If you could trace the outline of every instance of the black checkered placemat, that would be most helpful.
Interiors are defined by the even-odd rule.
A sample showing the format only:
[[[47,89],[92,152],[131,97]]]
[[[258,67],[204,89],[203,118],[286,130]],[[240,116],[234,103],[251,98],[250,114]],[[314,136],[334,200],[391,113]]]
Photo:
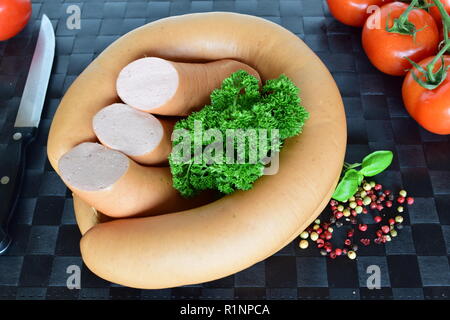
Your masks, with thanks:
[[[37,23],[43,13],[48,15],[56,29],[56,56],[38,137],[30,151],[26,172],[25,187],[10,229],[15,242],[5,256],[0,256],[0,299],[128,299],[177,299],[181,298],[222,299],[236,298],[287,299],[393,299],[448,299],[450,295],[450,137],[434,135],[420,128],[405,112],[401,98],[401,79],[383,75],[371,66],[361,48],[359,29],[349,28],[335,21],[329,13],[324,0],[246,0],[104,1],[33,0],[33,18],[26,30],[12,40],[0,43],[0,129],[0,148],[5,143],[19,103],[35,42]],[[63,94],[79,73],[109,44],[123,34],[148,22],[172,15],[209,11],[230,11],[261,16],[285,27],[301,37],[323,60],[332,72],[344,99],[348,122],[348,138],[347,161],[358,161],[371,150],[386,149],[395,152],[395,160],[390,169],[377,180],[395,190],[403,185],[416,199],[416,204],[408,211],[405,227],[395,240],[385,245],[361,248],[355,261],[344,258],[333,260],[321,257],[317,249],[299,250],[296,240],[273,256],[238,274],[205,284],[162,290],[138,290],[115,285],[96,277],[82,264],[79,248],[80,233],[75,223],[71,195],[46,160],[46,141],[51,120]],[[67,6],[77,4],[82,11],[81,30],[67,30]],[[81,290],[66,289],[67,269],[71,264],[81,267]],[[369,290],[366,286],[368,265],[378,265],[381,269],[381,290]]]

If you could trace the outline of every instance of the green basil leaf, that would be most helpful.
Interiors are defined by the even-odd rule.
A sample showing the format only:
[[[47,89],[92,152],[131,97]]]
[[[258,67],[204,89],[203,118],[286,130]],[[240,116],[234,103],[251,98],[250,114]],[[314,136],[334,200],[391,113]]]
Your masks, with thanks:
[[[339,201],[343,201],[347,200],[351,197],[357,192],[359,184],[359,180],[361,175],[357,170],[351,169],[346,171],[344,176],[341,180],[334,192],[332,198]]]
[[[370,154],[363,159],[362,164],[362,168],[360,171],[364,176],[368,176],[370,177],[378,174],[382,172],[392,163],[393,155],[392,151],[377,151]]]

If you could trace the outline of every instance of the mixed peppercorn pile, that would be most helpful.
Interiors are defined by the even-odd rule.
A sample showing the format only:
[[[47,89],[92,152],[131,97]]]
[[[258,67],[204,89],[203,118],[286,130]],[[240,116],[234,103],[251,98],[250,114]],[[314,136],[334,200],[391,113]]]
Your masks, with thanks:
[[[338,256],[346,256],[353,260],[357,257],[358,244],[354,236],[357,231],[364,233],[368,231],[368,225],[359,222],[358,214],[371,214],[376,225],[376,229],[375,234],[365,236],[359,239],[360,245],[369,246],[371,243],[380,244],[390,241],[398,235],[397,231],[403,228],[403,219],[404,205],[412,205],[415,199],[407,196],[407,191],[401,189],[396,196],[390,189],[383,190],[383,186],[373,181],[363,181],[356,194],[347,201],[341,202],[334,200],[330,201],[329,206],[331,213],[326,221],[316,219],[313,224],[300,234],[301,239],[299,245],[300,249],[305,249],[309,247],[309,240],[315,243],[320,250],[321,255],[334,259]],[[345,225],[351,226],[346,232],[346,236],[342,247],[333,246],[331,240],[333,237],[334,227],[339,228]],[[392,210],[383,210],[386,208],[396,208]]]

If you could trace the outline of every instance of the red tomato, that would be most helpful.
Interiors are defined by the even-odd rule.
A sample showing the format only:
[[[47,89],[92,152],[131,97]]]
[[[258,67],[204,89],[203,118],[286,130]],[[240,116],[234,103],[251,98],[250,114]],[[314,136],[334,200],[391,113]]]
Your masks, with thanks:
[[[419,72],[414,67],[407,75],[404,81],[402,90],[403,100],[406,108],[410,115],[423,127],[429,131],[434,133],[443,135],[450,134],[450,73],[448,73],[446,78],[440,86],[433,90],[429,90],[424,88],[413,79],[411,72],[414,72],[420,78]],[[423,68],[435,57],[429,57],[419,63]],[[450,56],[446,55],[443,60],[446,66],[450,66]],[[442,65],[440,60],[435,66],[435,72]]]
[[[422,9],[414,9],[409,13],[408,20],[415,25],[417,31],[415,38],[411,35],[388,32],[386,29],[386,22],[388,22],[388,26],[392,27],[394,19],[398,18],[409,6],[401,2],[395,2],[386,5],[381,8],[380,15],[381,20],[380,28],[373,28],[369,23],[369,18],[364,26],[362,36],[362,41],[363,47],[369,59],[376,68],[385,73],[390,75],[401,76],[406,74],[411,65],[405,58],[405,56],[416,62],[423,60],[423,59],[436,53],[439,41],[439,33],[435,22],[431,15]],[[370,20],[373,21],[371,16]]]
[[[438,27],[438,28],[442,28],[442,18],[439,10],[437,6],[431,6],[429,10],[430,14],[432,15],[435,20]],[[450,0],[439,0],[444,6],[445,10],[450,14]],[[431,0],[427,0],[428,3],[433,4],[435,3]]]
[[[25,27],[29,20],[32,12],[32,8],[30,0],[0,0],[0,41],[6,40],[14,36],[18,33]]]
[[[367,12],[368,7],[372,5],[376,5],[380,6],[396,0],[327,0],[328,6],[331,13],[337,20],[344,24],[351,26],[358,27],[362,27],[370,13]]]

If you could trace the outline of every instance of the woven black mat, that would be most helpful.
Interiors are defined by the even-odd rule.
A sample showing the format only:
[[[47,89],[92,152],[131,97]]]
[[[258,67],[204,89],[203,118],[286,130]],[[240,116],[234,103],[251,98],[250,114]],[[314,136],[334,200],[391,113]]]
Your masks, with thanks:
[[[343,26],[330,16],[324,0],[283,0],[127,1],[51,1],[33,0],[33,19],[20,35],[7,42],[0,42],[0,148],[8,140],[7,135],[15,117],[34,48],[37,23],[44,12],[49,16],[56,30],[56,56],[37,141],[32,146],[27,164],[25,186],[10,229],[15,242],[6,254],[0,257],[0,299],[146,299],[177,299],[181,298],[222,299],[318,299],[448,299],[450,295],[450,137],[431,134],[419,127],[405,112],[400,95],[401,79],[382,75],[370,65],[361,47],[360,30]],[[75,223],[71,195],[46,160],[46,141],[52,118],[62,96],[77,75],[109,44],[120,36],[141,25],[167,16],[206,11],[230,11],[260,16],[282,25],[302,38],[323,60],[332,72],[344,98],[348,122],[347,161],[358,161],[371,150],[388,149],[395,153],[394,164],[377,179],[394,190],[404,186],[416,199],[416,203],[405,216],[407,221],[398,238],[388,244],[360,249],[357,261],[342,258],[331,260],[320,256],[318,249],[299,250],[297,239],[275,255],[240,273],[210,283],[164,290],[137,290],[112,284],[93,275],[81,262],[79,247],[80,234]],[[82,11],[81,30],[67,30],[67,6],[77,4]],[[369,290],[366,286],[368,265],[378,265],[381,269],[381,290]],[[81,267],[81,289],[67,290],[67,268],[70,264]]]

